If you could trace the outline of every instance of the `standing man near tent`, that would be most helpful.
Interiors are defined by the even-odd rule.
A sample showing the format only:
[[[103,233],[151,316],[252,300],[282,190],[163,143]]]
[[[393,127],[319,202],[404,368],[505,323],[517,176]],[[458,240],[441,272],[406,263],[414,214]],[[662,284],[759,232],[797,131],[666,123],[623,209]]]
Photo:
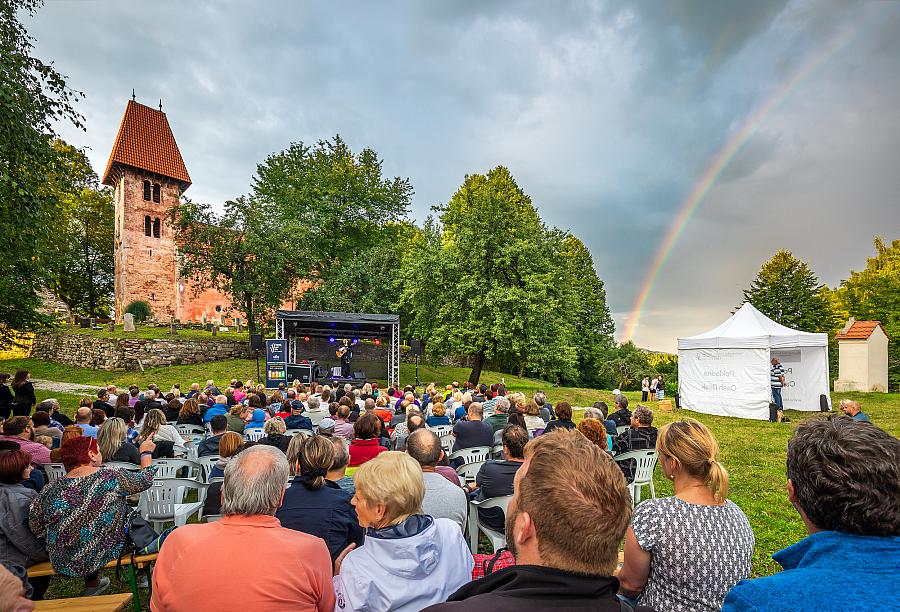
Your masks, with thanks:
[[[785,383],[784,369],[777,357],[771,357],[770,381],[773,401],[778,407],[776,421],[783,422],[783,410],[782,389]]]

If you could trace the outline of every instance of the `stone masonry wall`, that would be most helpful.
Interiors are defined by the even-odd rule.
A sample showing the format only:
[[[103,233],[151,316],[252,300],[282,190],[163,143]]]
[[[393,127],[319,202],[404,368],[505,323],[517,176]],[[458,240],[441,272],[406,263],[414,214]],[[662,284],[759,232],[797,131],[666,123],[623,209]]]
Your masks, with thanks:
[[[110,371],[119,370],[140,370],[139,361],[145,368],[184,364],[194,364],[220,360],[251,357],[248,342],[217,340],[106,338],[56,332],[44,332],[36,335],[31,350],[32,357],[70,365]]]

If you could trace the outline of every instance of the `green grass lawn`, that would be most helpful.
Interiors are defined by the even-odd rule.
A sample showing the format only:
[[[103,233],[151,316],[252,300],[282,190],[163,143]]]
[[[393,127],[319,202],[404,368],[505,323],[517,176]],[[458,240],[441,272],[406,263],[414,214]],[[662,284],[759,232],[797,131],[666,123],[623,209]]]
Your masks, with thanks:
[[[772,553],[801,539],[806,534],[799,517],[787,499],[785,491],[785,459],[786,445],[793,427],[806,418],[823,418],[820,413],[787,412],[793,423],[781,424],[713,416],[685,411],[674,413],[655,410],[655,425],[660,426],[682,416],[690,416],[706,424],[715,435],[721,445],[721,460],[731,474],[731,499],[741,507],[748,516],[756,536],[756,547],[752,566],[753,575],[766,575],[779,571],[779,566],[770,559]],[[19,367],[27,367],[35,378],[95,385],[114,383],[123,388],[132,382],[144,386],[153,381],[165,390],[178,381],[186,391],[194,381],[202,383],[210,377],[223,387],[233,377],[244,379],[255,378],[255,361],[235,360],[188,366],[174,366],[138,372],[106,372],[67,366],[30,359],[0,361],[0,371],[10,372]],[[552,402],[564,400],[583,407],[601,399],[612,404],[612,394],[608,391],[555,387],[542,381],[485,371],[482,381],[493,382],[505,378],[509,390],[530,393],[539,388],[545,389]],[[893,435],[900,435],[900,394],[832,394],[834,405],[844,396],[860,401],[864,410],[876,424]],[[468,369],[419,366],[419,380],[442,383],[466,380]],[[78,396],[38,391],[39,398],[54,396],[59,398],[66,411],[71,413],[77,405]],[[672,495],[672,486],[657,469],[655,483],[657,496]],[[402,364],[401,381],[413,381],[413,364]],[[635,405],[639,400],[640,393],[625,393]]]

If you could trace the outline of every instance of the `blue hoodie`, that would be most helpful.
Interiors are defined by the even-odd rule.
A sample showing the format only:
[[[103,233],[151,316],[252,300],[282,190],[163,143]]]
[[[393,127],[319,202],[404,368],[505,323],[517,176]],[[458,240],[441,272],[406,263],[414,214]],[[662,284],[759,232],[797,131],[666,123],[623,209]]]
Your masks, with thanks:
[[[228,412],[228,408],[226,405],[217,403],[212,406],[207,410],[203,416],[203,422],[208,423],[214,416],[221,415],[226,415]]]
[[[774,554],[773,557],[785,570],[775,575],[738,582],[727,595],[722,608],[723,612],[750,611],[774,611],[783,612],[815,610],[819,612],[854,610],[894,610],[900,601],[900,536],[887,537],[865,536],[833,531],[825,531],[812,534],[795,544]]]
[[[265,426],[265,421],[266,411],[258,408],[253,410],[252,416],[252,420],[245,425],[245,430],[251,428],[261,428]]]

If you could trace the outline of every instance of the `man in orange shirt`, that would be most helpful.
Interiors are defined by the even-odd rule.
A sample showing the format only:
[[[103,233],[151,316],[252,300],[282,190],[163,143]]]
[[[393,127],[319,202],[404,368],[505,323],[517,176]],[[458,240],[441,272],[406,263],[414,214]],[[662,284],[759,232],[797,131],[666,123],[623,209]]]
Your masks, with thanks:
[[[222,494],[222,520],[217,522],[179,527],[170,534],[161,550],[153,575],[152,612],[243,609],[250,610],[333,611],[335,604],[330,553],[323,539],[283,527],[273,515],[282,503],[285,485],[290,477],[288,464],[283,453],[274,447],[260,445],[246,450],[233,457],[226,468]]]

